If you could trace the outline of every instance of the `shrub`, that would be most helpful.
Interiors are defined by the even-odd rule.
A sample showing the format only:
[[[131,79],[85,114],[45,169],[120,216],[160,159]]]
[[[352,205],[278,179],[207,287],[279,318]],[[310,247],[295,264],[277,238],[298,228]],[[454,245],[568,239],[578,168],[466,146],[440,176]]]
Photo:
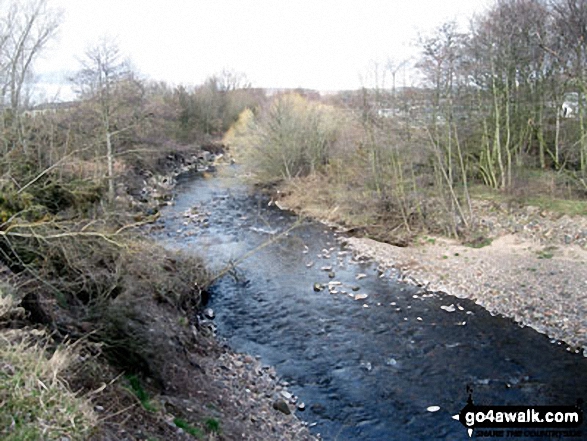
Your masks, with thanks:
[[[235,153],[243,158],[245,162],[261,181],[268,182],[308,175],[314,172],[323,170],[329,161],[331,148],[335,141],[342,122],[341,115],[332,107],[309,101],[297,94],[278,95],[257,117],[249,110],[244,111],[235,125],[225,138],[225,143],[235,147]]]

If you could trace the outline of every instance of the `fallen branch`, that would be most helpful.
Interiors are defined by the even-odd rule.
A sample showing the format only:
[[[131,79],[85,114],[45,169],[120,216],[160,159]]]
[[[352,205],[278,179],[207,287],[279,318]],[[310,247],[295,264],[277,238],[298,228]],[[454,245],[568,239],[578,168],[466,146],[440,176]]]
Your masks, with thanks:
[[[217,280],[236,268],[236,266],[244,261],[261,250],[274,243],[278,241],[285,236],[295,229],[300,226],[304,219],[305,218],[299,218],[292,226],[257,247],[243,255],[229,264],[223,269],[218,273],[213,276],[207,281],[206,285],[210,285]]]
[[[27,188],[33,184],[50,171],[58,166],[67,159],[72,156],[83,151],[89,148],[85,148],[83,149],[75,150],[62,158],[44,170],[38,175],[33,179],[23,186],[17,191],[17,195],[21,193]]]

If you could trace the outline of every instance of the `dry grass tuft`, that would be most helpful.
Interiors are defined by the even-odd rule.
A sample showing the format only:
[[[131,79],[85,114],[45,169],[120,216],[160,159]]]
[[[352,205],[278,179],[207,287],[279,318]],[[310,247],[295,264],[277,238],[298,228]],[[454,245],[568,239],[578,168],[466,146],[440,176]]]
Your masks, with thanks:
[[[0,438],[7,441],[18,441],[67,438],[73,440],[85,440],[97,423],[97,419],[88,400],[70,391],[62,376],[78,359],[74,345],[64,345],[51,352],[48,348],[49,337],[42,331],[28,330],[1,329],[0,334],[0,419]],[[13,297],[0,292],[0,320],[20,312]]]

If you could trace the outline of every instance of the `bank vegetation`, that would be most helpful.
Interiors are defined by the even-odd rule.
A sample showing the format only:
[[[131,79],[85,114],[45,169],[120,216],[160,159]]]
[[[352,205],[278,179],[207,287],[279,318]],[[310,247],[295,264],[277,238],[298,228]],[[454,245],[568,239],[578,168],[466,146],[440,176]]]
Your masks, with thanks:
[[[416,60],[390,60],[386,65],[374,65],[371,73],[372,83],[360,91],[345,92],[319,100],[310,94],[276,96],[257,113],[245,111],[224,139],[261,182],[285,182],[282,192],[290,205],[359,229],[366,226],[378,238],[402,244],[423,231],[478,241],[482,230],[477,213],[478,200],[493,200],[514,207],[528,204],[569,214],[586,214],[587,174],[586,38],[587,2],[580,0],[497,0],[489,9],[473,18],[467,31],[461,31],[453,21],[420,38],[420,57]],[[408,68],[418,72],[421,79],[416,85],[398,84]]]
[[[58,31],[62,16],[47,0],[5,1],[0,6],[0,183],[0,419],[0,438],[7,440],[73,439],[222,439],[249,430],[221,418],[230,412],[213,405],[217,400],[202,374],[187,375],[209,356],[213,358],[222,351],[198,321],[209,276],[202,258],[166,250],[145,239],[140,227],[157,219],[160,207],[169,203],[175,179],[181,173],[207,167],[224,149],[217,140],[246,107],[255,107],[262,95],[251,88],[243,75],[230,71],[219,72],[197,87],[175,87],[142,79],[112,39],[102,38],[80,55],[80,67],[70,80],[77,95],[75,101],[37,104],[34,98],[34,66]]]

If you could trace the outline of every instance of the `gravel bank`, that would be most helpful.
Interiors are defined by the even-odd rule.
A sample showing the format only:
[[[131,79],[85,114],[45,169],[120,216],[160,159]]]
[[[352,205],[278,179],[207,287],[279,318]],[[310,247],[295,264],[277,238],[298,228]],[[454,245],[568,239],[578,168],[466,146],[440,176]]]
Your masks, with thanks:
[[[421,237],[407,247],[399,247],[364,238],[344,238],[356,254],[375,259],[384,267],[393,267],[399,270],[403,279],[435,291],[442,291],[460,297],[472,299],[491,312],[512,318],[521,324],[530,326],[554,339],[565,342],[573,351],[582,349],[587,357],[587,215],[563,215],[534,206],[521,206],[517,203],[478,199],[471,201],[475,219],[471,228],[472,238],[480,246],[489,239],[491,245],[480,248],[468,247],[457,241],[439,237]],[[319,220],[335,229],[348,230],[339,226],[341,222],[349,227],[348,213],[344,214],[326,197],[316,200],[299,193],[299,188],[283,190],[279,196],[282,206],[303,215]],[[377,229],[370,230],[369,225],[351,225],[376,236],[381,232]]]
[[[587,251],[577,244],[544,245],[545,240],[530,239],[527,234],[504,234],[493,241],[491,245],[478,249],[465,246],[455,241],[442,238],[425,238],[413,246],[402,248],[364,238],[350,238],[344,239],[356,254],[375,259],[381,266],[400,270],[404,281],[426,286],[433,291],[441,291],[460,297],[470,298],[491,312],[509,317],[557,340],[564,341],[574,352],[582,349],[587,357]],[[577,237],[568,233],[560,233],[556,237]],[[522,225],[519,231],[528,232]]]

